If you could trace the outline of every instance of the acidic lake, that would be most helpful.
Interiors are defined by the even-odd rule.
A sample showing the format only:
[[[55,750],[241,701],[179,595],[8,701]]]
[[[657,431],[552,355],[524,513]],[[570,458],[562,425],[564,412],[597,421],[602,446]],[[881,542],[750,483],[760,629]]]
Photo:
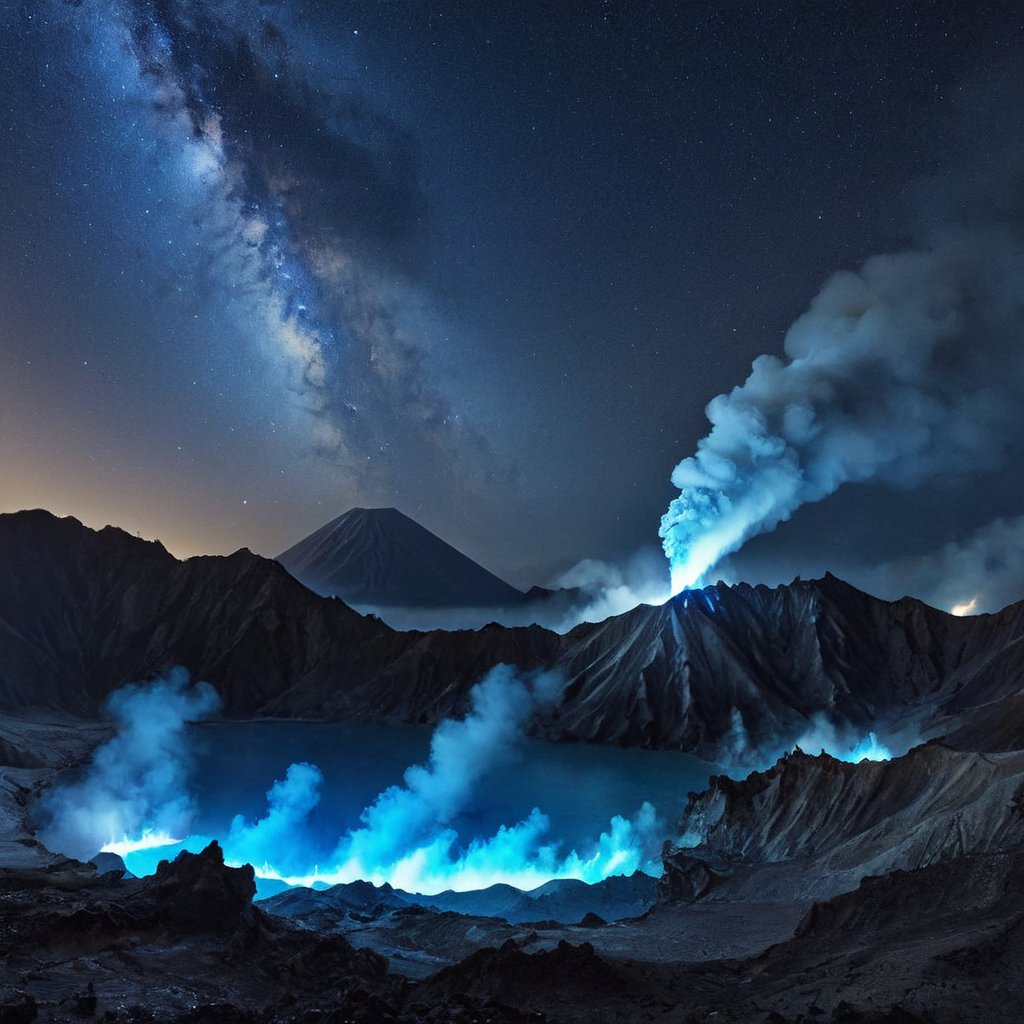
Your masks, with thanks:
[[[312,868],[328,866],[339,837],[362,826],[361,813],[389,786],[402,785],[406,768],[428,762],[432,732],[431,727],[353,723],[272,722],[203,724],[189,728],[193,756],[191,784],[196,810],[190,835],[183,844],[133,851],[123,858],[135,874],[150,874],[161,859],[173,857],[180,848],[197,850],[212,837],[224,842],[237,815],[251,824],[267,814],[268,790],[295,763],[316,764],[323,776],[319,801],[308,816],[308,824],[286,836],[290,854]],[[582,856],[593,850],[600,835],[608,832],[614,816],[633,819],[646,801],[657,809],[656,842],[675,834],[676,823],[689,792],[704,789],[710,776],[724,770],[681,752],[625,749],[586,744],[525,741],[489,769],[444,825],[456,831],[460,846],[491,838],[503,827],[515,826],[538,807],[550,821],[543,843],[557,847],[560,856],[574,849]],[[280,882],[259,885],[263,896],[280,888]]]

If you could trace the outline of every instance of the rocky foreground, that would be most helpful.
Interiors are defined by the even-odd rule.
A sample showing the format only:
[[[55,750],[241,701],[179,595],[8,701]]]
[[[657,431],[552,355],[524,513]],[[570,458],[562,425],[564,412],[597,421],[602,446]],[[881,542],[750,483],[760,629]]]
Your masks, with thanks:
[[[369,949],[357,949],[339,932],[307,928],[254,906],[252,869],[227,869],[216,844],[198,855],[184,853],[148,879],[130,880],[70,862],[42,870],[0,871],[0,1021],[98,1018],[134,1021],[659,1021],[802,1022],[1017,1022],[1024,995],[1024,860],[1019,852],[978,856],[867,879],[853,892],[810,906],[789,938],[754,956],[698,962],[670,962],[610,955],[578,934],[537,953],[528,939],[509,937],[417,982],[390,971],[384,958]],[[637,921],[630,927],[666,930],[666,920],[655,915],[653,922]],[[685,915],[675,915],[670,927],[686,929]]]
[[[614,921],[583,907],[608,908],[609,892],[554,885],[538,896],[536,920],[524,908],[530,899],[514,892],[467,894],[460,910],[361,883],[320,891],[292,890],[255,905],[252,870],[226,868],[216,844],[198,855],[184,853],[145,880],[57,857],[33,840],[28,809],[33,791],[102,736],[66,724],[7,720],[3,725],[5,767],[3,867],[0,871],[0,1022],[96,1019],[140,1021],[625,1021],[892,1024],[1020,1021],[1024,993],[1024,753],[970,754],[934,741],[890,762],[853,765],[797,752],[740,781],[719,777],[685,806],[678,829],[689,845],[667,844],[654,907]],[[629,900],[651,902],[641,878],[611,880],[612,900],[627,913]]]

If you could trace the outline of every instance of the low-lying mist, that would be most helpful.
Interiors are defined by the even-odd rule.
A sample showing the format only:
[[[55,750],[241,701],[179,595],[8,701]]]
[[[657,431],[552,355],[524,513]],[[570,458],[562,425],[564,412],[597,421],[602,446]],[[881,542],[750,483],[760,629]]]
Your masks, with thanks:
[[[619,563],[587,558],[559,575],[551,584],[550,588],[519,604],[508,606],[422,608],[416,607],[357,605],[357,610],[365,614],[374,614],[396,629],[404,630],[459,629],[479,629],[493,621],[509,627],[536,625],[564,634],[583,622],[597,622],[628,611],[642,604],[662,604],[671,596],[668,564],[660,551],[654,548],[644,548]]]
[[[426,761],[407,768],[401,782],[384,789],[362,812],[358,826],[337,833],[327,846],[312,820],[321,799],[324,776],[318,765],[297,760],[268,788],[265,812],[252,819],[237,815],[219,839],[230,863],[252,863],[261,877],[296,884],[331,884],[361,879],[423,893],[484,888],[501,881],[528,890],[556,877],[595,882],[614,874],[661,871],[658,858],[664,830],[650,802],[595,826],[592,838],[567,849],[541,807],[487,835],[461,836],[452,824],[487,787],[491,771],[516,754],[531,721],[558,701],[564,681],[555,673],[522,673],[500,664],[470,691],[470,709],[464,718],[444,720],[434,731]],[[103,849],[122,853],[188,839],[197,805],[188,785],[187,768],[191,760],[185,728],[188,721],[204,717],[215,707],[207,684],[190,685],[180,669],[165,679],[120,690],[109,706],[116,711],[117,734],[97,751],[83,777],[53,788],[42,802],[43,838],[54,850],[87,859]],[[171,767],[159,778],[147,769],[158,753]]]

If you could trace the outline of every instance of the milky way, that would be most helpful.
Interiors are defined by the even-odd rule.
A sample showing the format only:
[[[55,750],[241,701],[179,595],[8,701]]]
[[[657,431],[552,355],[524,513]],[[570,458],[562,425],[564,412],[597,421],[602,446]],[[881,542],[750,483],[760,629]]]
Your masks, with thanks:
[[[180,553],[248,546],[272,555],[351,505],[397,505],[520,586],[549,581],[584,556],[618,562],[657,543],[657,520],[674,493],[669,472],[706,431],[704,404],[745,377],[756,354],[780,355],[786,329],[833,271],[858,267],[870,253],[902,250],[919,234],[918,182],[942,176],[956,145],[986,152],[1001,131],[999,98],[1013,97],[1024,32],[1014,5],[931,5],[927,19],[900,5],[845,12],[725,11],[720,5],[596,4],[579,11],[552,4],[220,2],[40,1],[0,10],[0,291],[0,496],[4,509],[40,505],[159,537]],[[751,578],[858,565],[926,554],[1022,509],[1024,478],[983,479],[955,504],[930,491],[896,494],[877,486],[837,495],[751,547],[738,571]]]

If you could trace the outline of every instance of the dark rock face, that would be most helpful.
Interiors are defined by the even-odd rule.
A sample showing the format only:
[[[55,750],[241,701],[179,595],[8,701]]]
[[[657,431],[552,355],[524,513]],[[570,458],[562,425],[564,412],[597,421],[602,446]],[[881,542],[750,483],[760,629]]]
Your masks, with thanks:
[[[220,845],[215,841],[198,854],[181,853],[172,861],[161,861],[155,874],[140,881],[141,892],[159,908],[166,908],[168,920],[172,925],[195,931],[235,932],[253,927],[257,919],[252,904],[256,891],[254,868],[250,865],[234,868],[225,867]]]
[[[1024,605],[1015,605],[994,616],[960,619],[908,598],[894,603],[877,600],[832,577],[775,588],[719,585],[681,594],[659,608],[642,607],[593,626],[581,626],[568,635],[570,646],[562,661],[572,682],[560,724],[569,735],[615,742],[713,752],[740,727],[748,747],[767,751],[782,737],[797,739],[817,712],[865,732],[893,716],[932,720],[938,708],[945,717],[974,713],[999,696],[1016,693],[1024,673],[1024,652],[1017,640],[1024,628]],[[1011,745],[1024,738],[1019,717],[1002,739]]]
[[[199,854],[182,853],[172,862],[161,862],[156,873],[148,878],[120,880],[116,873],[101,875],[89,866],[67,862],[64,867],[46,872],[0,872],[0,892],[4,892],[4,914],[17,917],[0,936],[0,956],[12,950],[3,946],[3,939],[39,949],[84,951],[99,948],[110,942],[199,934],[240,941],[252,940],[264,920],[251,901],[255,891],[253,867],[226,868],[220,848],[215,842]]]
[[[282,553],[277,560],[307,587],[323,596],[337,596],[356,605],[432,607],[510,607],[525,601],[526,596],[396,509],[355,509],[346,512]]]
[[[419,992],[433,1002],[449,1000],[455,997],[474,997],[481,1001],[493,1001],[531,1009],[558,1003],[574,997],[592,1007],[607,995],[622,996],[626,987],[616,968],[597,955],[589,942],[576,946],[561,941],[555,950],[532,954],[524,953],[515,942],[509,941],[497,949],[484,949],[472,955],[457,966],[439,971]]]
[[[707,861],[692,855],[685,849],[674,849],[667,843],[663,858],[664,873],[658,880],[658,899],[662,902],[692,902],[706,895],[723,876],[722,872],[716,870]]]
[[[1011,850],[1024,843],[1024,752],[987,755],[957,751],[933,741],[891,761],[850,764],[825,756],[811,757],[799,751],[781,758],[769,771],[753,773],[739,782],[723,776],[713,778],[704,793],[691,795],[680,822],[680,833],[701,837],[694,848],[670,852],[665,862],[670,876],[689,869],[693,859],[715,863],[752,864],[806,862],[815,874],[849,885],[844,872],[872,874],[897,868],[915,868],[962,856]]]
[[[123,877],[129,874],[123,860],[119,855],[108,852],[102,852],[91,858],[91,862],[96,866],[98,872],[102,874],[110,872],[114,872]]]
[[[560,709],[543,727],[550,736],[649,747],[676,747],[714,756],[741,740],[754,749],[776,752],[802,735],[812,715],[823,714],[864,732],[891,718],[987,751],[1024,746],[1024,705],[1017,693],[1024,670],[1024,603],[990,616],[959,619],[909,599],[893,603],[876,600],[831,577],[782,587],[717,586],[680,595],[662,607],[643,607],[561,636],[537,627],[401,633],[305,588],[275,562],[241,551],[227,557],[198,557],[179,563],[160,546],[109,527],[97,532],[42,511],[0,517],[0,707],[13,711],[36,707],[94,717],[108,692],[177,663],[218,687],[227,716],[355,717],[433,722],[464,710],[468,689],[499,661],[528,668],[558,666],[569,681]],[[982,725],[998,718],[988,743]]]
[[[642,964],[625,959],[613,961],[584,944],[530,955],[513,943],[477,953],[416,987],[412,999],[425,1005],[466,996],[485,1004],[501,1003],[560,1022],[665,1020],[683,1024],[720,1020],[735,1024],[914,1024],[1016,1024],[1024,996],[1024,891],[1021,886],[1021,851],[963,858],[865,880],[857,890],[812,907],[792,936],[755,958],[704,963]]]
[[[253,869],[225,867],[220,849],[214,843],[198,855],[183,853],[172,862],[162,862],[154,876],[124,881],[111,874],[99,875],[89,866],[70,864],[56,882],[0,870],[0,976],[25,983],[2,1011],[9,1014],[47,1006],[47,1018],[63,1005],[82,1015],[117,1013],[132,1001],[147,1006],[141,1019],[179,1019],[199,1002],[225,1001],[237,1019],[248,1019],[239,1008],[275,1007],[268,1020],[303,1010],[303,999],[336,1012],[347,1009],[356,1013],[353,1019],[397,1019],[402,984],[389,976],[383,959],[370,951],[354,949],[344,938],[297,929],[253,906]],[[362,1015],[366,1005],[384,1008],[380,1018]]]
[[[0,517],[0,707],[13,711],[37,707],[94,717],[107,694],[122,684],[179,664],[218,687],[227,715],[245,717],[261,714],[341,717],[348,715],[434,720],[461,706],[468,688],[496,663],[504,660],[527,668],[556,661],[561,639],[537,628],[462,634],[397,633],[376,619],[361,616],[339,600],[318,598],[276,563],[243,550],[227,557],[198,557],[179,563],[159,543],[145,542],[113,528],[91,531],[72,519],[58,519],[42,511]]]

